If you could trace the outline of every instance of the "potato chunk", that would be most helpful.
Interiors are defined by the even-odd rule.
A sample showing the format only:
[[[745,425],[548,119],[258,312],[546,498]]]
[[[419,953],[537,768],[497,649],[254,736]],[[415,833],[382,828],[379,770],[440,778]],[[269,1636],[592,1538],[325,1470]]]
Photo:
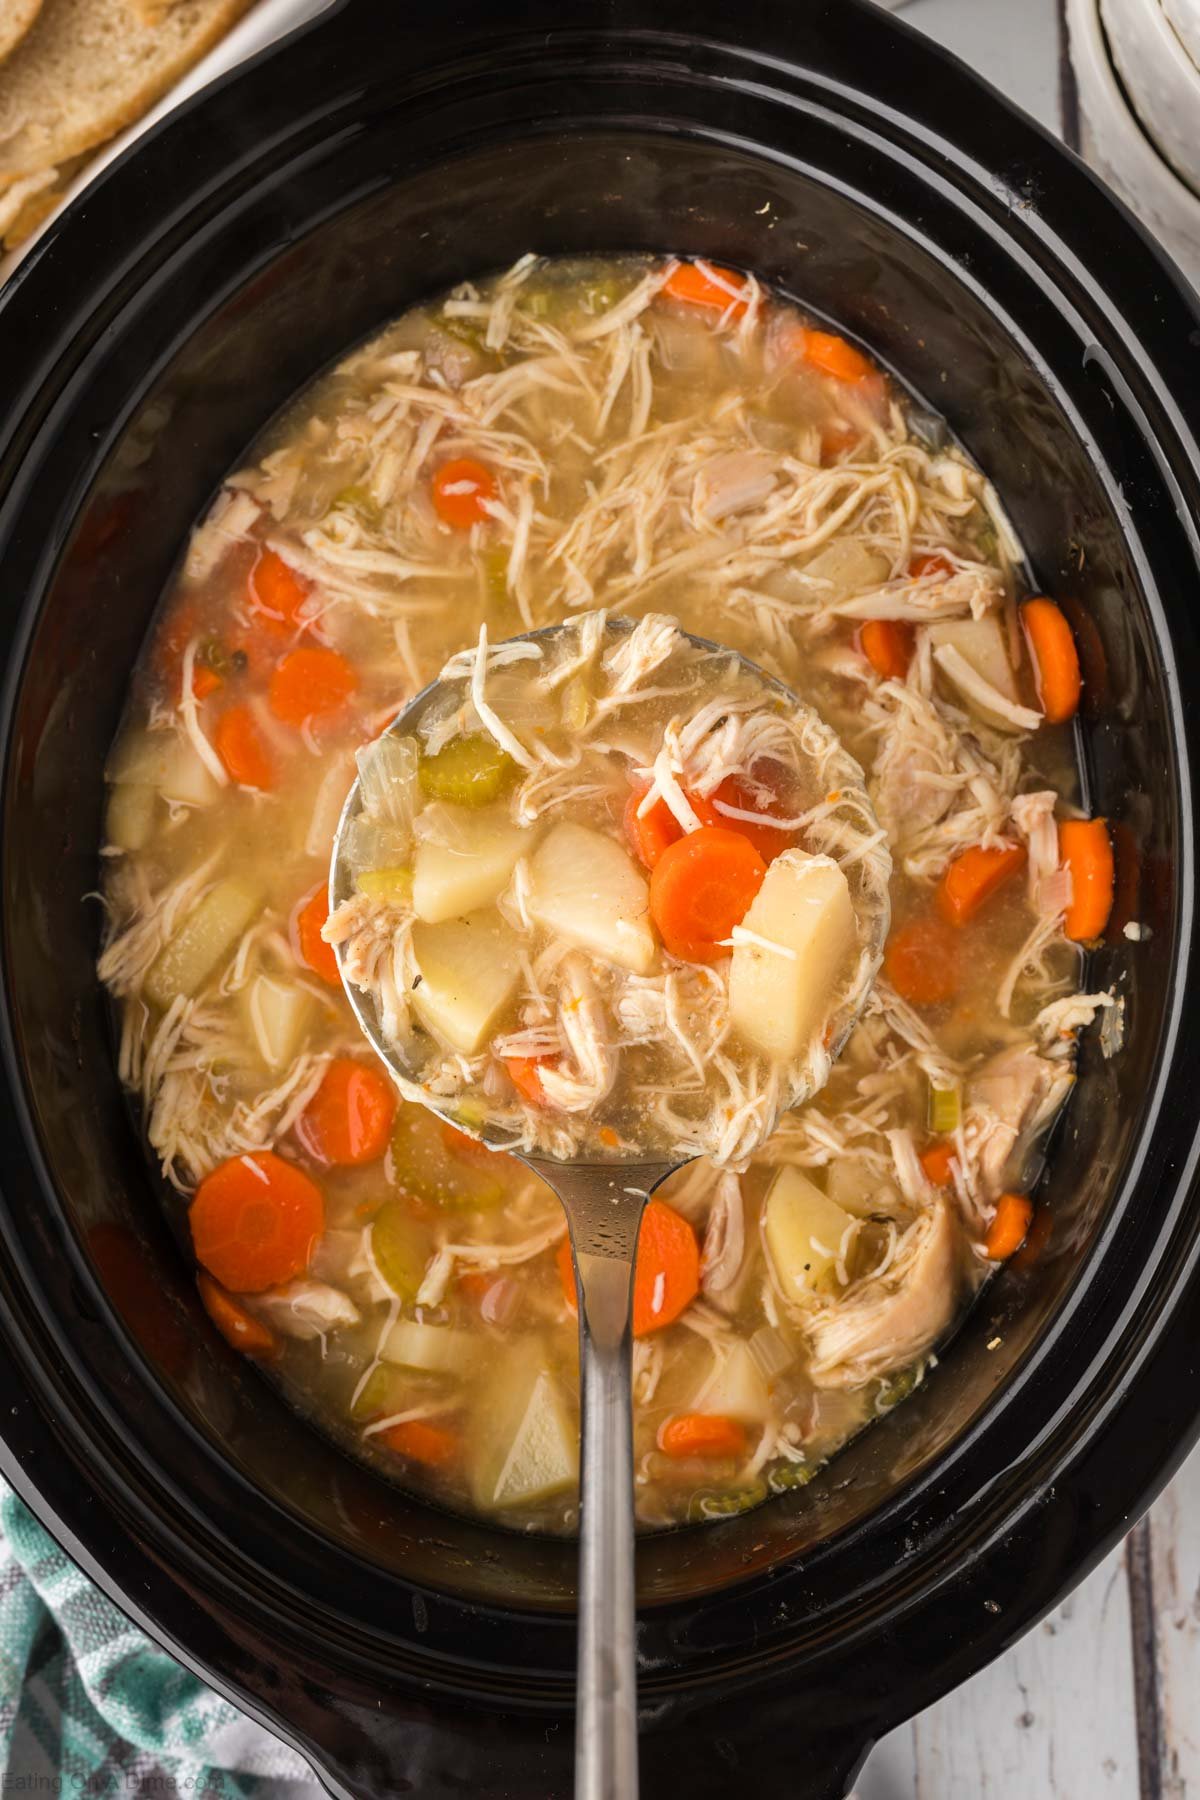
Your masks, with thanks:
[[[771,1406],[768,1384],[746,1341],[735,1341],[696,1394],[692,1404],[695,1411],[732,1417],[748,1424],[764,1424],[770,1416]]]
[[[770,949],[752,942],[739,942],[732,953],[730,973],[730,1016],[735,1029],[756,1048],[775,1059],[789,1061],[804,1054],[833,1005],[839,982],[847,975],[856,939],[856,923],[845,874],[829,859],[790,849],[772,863],[744,921],[742,926],[778,948]]]
[[[529,914],[540,926],[574,946],[640,975],[649,973],[657,958],[656,944],[649,918],[649,887],[627,853],[612,839],[592,829],[565,821],[552,829],[531,858]]]
[[[578,1433],[557,1380],[548,1368],[516,1358],[507,1360],[488,1390],[488,1403],[479,1416],[480,1452],[472,1475],[476,1501],[483,1509],[502,1509],[544,1501],[571,1488],[577,1479]]]
[[[421,979],[412,996],[415,1009],[425,1026],[453,1049],[467,1056],[480,1051],[515,991],[520,973],[518,939],[494,911],[486,910],[436,924],[417,924],[413,929],[413,948]]]
[[[778,1280],[788,1298],[797,1298],[836,1285],[837,1250],[852,1216],[827,1196],[801,1170],[786,1166],[777,1176],[768,1195],[764,1225],[765,1242]]]
[[[947,647],[956,650],[970,669],[998,692],[1005,700],[1015,704],[1020,700],[1000,618],[992,612],[982,618],[945,621],[929,626],[929,638],[934,650]],[[958,697],[989,723],[1002,729],[1012,730],[1012,723],[1003,716],[978,705],[972,697],[958,693]],[[943,675],[957,688],[952,676],[943,671]]]
[[[413,868],[413,906],[418,918],[433,924],[491,905],[511,879],[517,860],[534,841],[531,833],[513,824],[504,810],[473,811],[457,806],[440,806],[439,815],[447,815],[447,829],[418,839]]]

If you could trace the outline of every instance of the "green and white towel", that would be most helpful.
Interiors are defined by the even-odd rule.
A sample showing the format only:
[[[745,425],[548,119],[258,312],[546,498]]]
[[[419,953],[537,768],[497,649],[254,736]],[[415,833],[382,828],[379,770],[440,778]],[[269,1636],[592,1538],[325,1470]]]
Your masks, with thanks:
[[[305,1760],[181,1667],[124,1616],[59,1549],[23,1504],[0,1482],[0,1784],[5,1795],[23,1793],[210,1800],[316,1800],[321,1792]]]

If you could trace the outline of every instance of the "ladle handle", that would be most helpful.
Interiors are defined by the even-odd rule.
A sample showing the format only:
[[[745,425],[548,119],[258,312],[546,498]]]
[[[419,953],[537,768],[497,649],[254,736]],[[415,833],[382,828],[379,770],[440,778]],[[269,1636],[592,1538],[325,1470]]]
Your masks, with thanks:
[[[581,1523],[575,1774],[575,1800],[638,1800],[638,1773],[631,1380],[632,1376],[631,1300],[632,1258],[578,1253],[583,1466],[586,1471]]]

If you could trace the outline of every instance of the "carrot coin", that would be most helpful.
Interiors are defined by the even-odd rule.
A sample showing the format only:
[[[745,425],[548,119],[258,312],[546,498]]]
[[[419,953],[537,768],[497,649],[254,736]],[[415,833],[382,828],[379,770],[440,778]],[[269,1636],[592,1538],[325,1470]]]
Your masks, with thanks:
[[[341,1056],[329,1063],[320,1086],[298,1121],[297,1132],[305,1148],[316,1160],[337,1166],[358,1166],[380,1159],[387,1149],[397,1108],[397,1096],[392,1084],[379,1069]]]
[[[301,1170],[270,1151],[259,1151],[228,1159],[201,1181],[188,1217],[197,1261],[224,1287],[235,1294],[260,1292],[303,1274],[324,1227],[324,1201],[320,1188]]]

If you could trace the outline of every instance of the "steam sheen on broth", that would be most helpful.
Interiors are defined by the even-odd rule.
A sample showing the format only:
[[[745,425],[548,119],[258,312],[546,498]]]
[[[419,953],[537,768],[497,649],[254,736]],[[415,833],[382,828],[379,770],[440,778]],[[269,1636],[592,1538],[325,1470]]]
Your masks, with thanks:
[[[806,1482],[846,1439],[908,1392],[981,1280],[1025,1239],[1042,1141],[1072,1086],[1076,1036],[1113,997],[1079,994],[1080,948],[1105,929],[1113,868],[1105,822],[1080,817],[1070,731],[1080,680],[1070,628],[1052,600],[1025,594],[1018,550],[985,478],[855,347],[740,273],[670,260],[549,261],[531,258],[410,312],[312,386],[230,478],[192,539],[140,659],[109,768],[102,975],[117,1009],[120,1064],[215,1324],[324,1429],[406,1486],[518,1528],[573,1529],[577,1464],[576,1321],[563,1213],[543,1183],[469,1134],[506,1107],[516,1143],[572,1139],[572,1105],[596,1046],[629,1077],[628,1136],[686,1118],[705,1157],[672,1179],[647,1208],[636,1281],[634,1393],[638,1516],[646,1526],[719,1517]],[[419,997],[412,813],[388,818],[390,784],[379,785],[349,935],[325,900],[332,837],[357,765],[404,703],[452,658],[582,613],[639,621],[644,637],[662,616],[748,656],[796,691],[864,771],[893,918],[879,978],[827,1085],[759,1144],[752,1126],[764,1079],[741,1052],[724,962],[677,954],[653,920],[645,965],[618,978],[602,937],[587,942],[589,1036],[573,1027],[572,998],[549,982],[579,911],[560,912],[514,963],[478,1042]],[[421,796],[443,835],[486,808],[496,919],[528,903],[506,833],[535,826],[551,842],[601,687],[582,663],[547,739],[501,661],[483,710],[464,696],[452,755]],[[580,819],[652,882],[654,859],[706,823],[627,806],[646,748],[604,726],[622,781],[591,781]],[[449,1123],[398,1095],[356,1028],[329,939],[350,943],[382,1018],[435,1053]],[[768,756],[741,766],[718,829],[755,844],[760,812],[790,798]],[[507,731],[527,753],[519,782],[488,784]],[[854,880],[843,844],[828,859]]]

